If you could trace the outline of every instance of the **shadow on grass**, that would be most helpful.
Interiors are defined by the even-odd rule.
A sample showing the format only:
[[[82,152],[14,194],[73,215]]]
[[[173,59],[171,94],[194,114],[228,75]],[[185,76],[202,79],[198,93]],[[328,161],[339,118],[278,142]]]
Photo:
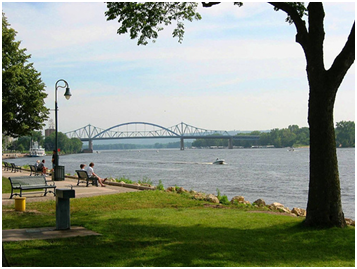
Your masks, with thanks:
[[[131,215],[120,216],[120,212],[108,218],[101,219],[100,215],[85,216],[86,227],[102,234],[102,236],[90,237],[9,243],[5,243],[6,250],[10,257],[9,261],[12,266],[97,266],[116,266],[121,267],[136,266],[183,266],[187,267],[200,266],[345,266],[354,266],[354,229],[338,229],[316,230],[304,228],[297,221],[275,224],[261,228],[239,228],[225,227],[223,217],[221,227],[216,219],[213,225],[193,219],[184,224],[176,225],[165,219],[154,217],[158,211],[153,211],[152,218]],[[75,225],[85,220],[78,218]],[[173,214],[173,209],[168,213]]]

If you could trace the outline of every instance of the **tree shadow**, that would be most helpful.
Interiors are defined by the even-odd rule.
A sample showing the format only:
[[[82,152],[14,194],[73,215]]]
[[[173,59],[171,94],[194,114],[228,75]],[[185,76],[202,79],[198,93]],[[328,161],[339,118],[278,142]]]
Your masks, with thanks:
[[[143,218],[123,217],[116,215],[109,219],[101,220],[99,215],[85,216],[89,227],[96,227],[96,222],[100,222],[99,229],[92,229],[103,235],[77,238],[48,240],[38,241],[34,243],[18,242],[21,246],[15,246],[15,244],[6,244],[5,247],[11,255],[10,264],[14,266],[39,266],[94,266],[98,267],[105,266],[153,266],[157,267],[168,266],[182,266],[186,267],[203,266],[213,266],[217,267],[230,266],[314,266],[323,260],[337,266],[334,262],[339,261],[344,265],[349,263],[352,267],[354,263],[354,229],[338,229],[318,230],[305,228],[299,223],[273,225],[260,229],[215,227],[205,223],[192,223],[192,225],[169,225],[153,221],[147,224],[143,223]]]

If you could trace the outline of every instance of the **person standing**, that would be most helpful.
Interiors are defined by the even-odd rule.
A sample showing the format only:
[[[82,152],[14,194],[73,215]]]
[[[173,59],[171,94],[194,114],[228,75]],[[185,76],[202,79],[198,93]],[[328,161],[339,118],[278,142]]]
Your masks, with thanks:
[[[87,173],[89,177],[93,177],[97,178],[98,181],[102,187],[106,187],[105,186],[103,183],[108,179],[106,178],[103,179],[98,176],[98,175],[94,173],[94,168],[93,170],[94,164],[92,161],[89,165],[89,167],[87,169]]]
[[[53,150],[52,161],[52,168],[54,169],[56,162],[56,158],[58,157],[56,153],[56,150]]]

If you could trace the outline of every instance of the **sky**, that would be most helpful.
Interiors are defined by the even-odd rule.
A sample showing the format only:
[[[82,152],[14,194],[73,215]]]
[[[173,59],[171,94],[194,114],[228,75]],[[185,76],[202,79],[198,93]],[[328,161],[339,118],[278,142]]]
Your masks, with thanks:
[[[58,127],[60,132],[68,132],[90,124],[105,129],[127,122],[148,122],[168,128],[182,122],[196,127],[212,130],[235,130],[239,131],[268,130],[287,127],[294,124],[307,128],[308,98],[309,92],[306,71],[306,63],[302,48],[295,40],[296,27],[285,22],[286,14],[281,11],[276,11],[267,3],[245,2],[241,8],[226,2],[208,9],[199,6],[197,10],[202,16],[201,21],[185,22],[185,35],[182,44],[172,37],[172,26],[161,31],[156,42],[143,46],[137,46],[137,40],[131,40],[129,34],[119,36],[116,32],[119,27],[118,21],[105,21],[106,3],[100,2],[2,2],[2,10],[11,25],[17,32],[16,38],[31,56],[30,60],[46,85],[46,106],[51,109],[50,119],[54,120],[55,84],[60,79],[67,80],[73,96],[68,101],[63,97],[64,89],[58,87]],[[346,41],[355,18],[355,2],[334,3],[324,3],[325,13],[325,41],[324,45],[325,67],[329,68]],[[355,64],[347,74],[337,94],[334,121],[355,121]]]

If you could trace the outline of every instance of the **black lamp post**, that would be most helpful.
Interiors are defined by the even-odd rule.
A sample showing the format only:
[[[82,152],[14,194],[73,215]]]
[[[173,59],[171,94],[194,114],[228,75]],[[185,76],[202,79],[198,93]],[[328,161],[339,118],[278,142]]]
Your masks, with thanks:
[[[56,173],[58,166],[59,161],[58,154],[58,118],[57,113],[58,109],[57,102],[57,89],[60,88],[66,88],[65,94],[64,95],[67,100],[69,100],[71,96],[71,95],[68,83],[65,80],[61,79],[57,81],[55,85],[55,151],[56,149],[54,164],[54,169],[55,181],[56,179],[57,173]],[[65,86],[57,85],[60,82],[64,82]]]

